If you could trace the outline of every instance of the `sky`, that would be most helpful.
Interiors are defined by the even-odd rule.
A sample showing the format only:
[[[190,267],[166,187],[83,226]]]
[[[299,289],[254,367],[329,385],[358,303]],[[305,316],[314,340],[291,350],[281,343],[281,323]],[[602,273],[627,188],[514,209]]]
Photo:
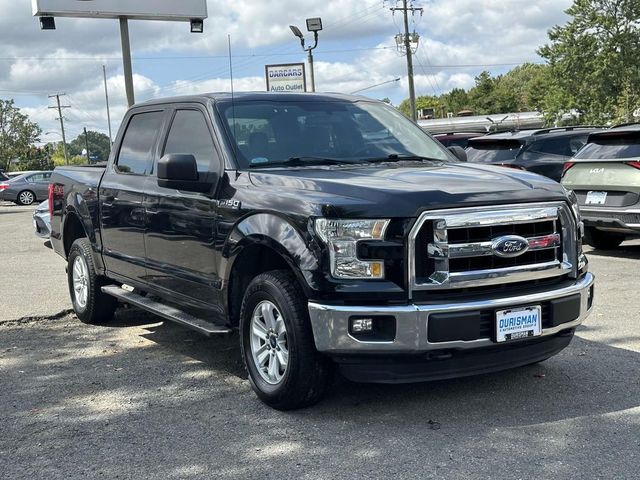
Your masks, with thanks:
[[[321,17],[324,25],[314,57],[317,91],[348,93],[400,77],[399,81],[366,90],[360,94],[379,99],[387,97],[396,105],[408,96],[406,60],[396,49],[394,36],[402,29],[402,14],[389,11],[397,2],[377,0],[207,0],[209,17],[203,34],[191,34],[188,23],[149,21],[129,21],[136,101],[192,93],[231,90],[227,35],[231,35],[234,91],[265,90],[264,65],[269,64],[303,62],[307,58],[288,26],[297,24],[306,35],[305,18]],[[126,109],[118,21],[105,19],[56,19],[57,30],[42,31],[32,13],[30,0],[0,0],[0,98],[14,100],[43,130],[42,141],[60,141],[60,128],[51,94],[66,93],[61,102],[70,106],[64,113],[68,142],[79,135],[84,127],[108,133],[102,67],[106,67],[114,136]],[[535,50],[547,41],[547,32],[553,25],[566,23],[565,11],[572,2],[567,0],[414,0],[413,5],[425,9],[423,14],[412,17],[410,27],[420,35],[419,47],[414,58],[416,95],[440,94],[457,87],[468,88],[473,86],[475,76],[485,69],[497,75],[525,62],[542,62]]]

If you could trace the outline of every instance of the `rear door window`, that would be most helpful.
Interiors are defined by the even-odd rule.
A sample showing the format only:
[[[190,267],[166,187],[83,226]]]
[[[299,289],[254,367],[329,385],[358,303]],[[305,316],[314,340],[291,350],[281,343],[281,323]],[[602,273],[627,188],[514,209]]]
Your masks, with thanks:
[[[514,160],[520,152],[522,145],[519,141],[505,140],[503,141],[470,141],[467,150],[468,161],[478,163],[497,163]]]
[[[190,154],[195,157],[198,167],[198,172],[208,172],[213,170],[217,171],[219,163],[213,140],[204,115],[200,110],[177,110],[171,126],[164,149],[163,155],[172,154]],[[215,160],[215,164],[211,163]]]
[[[163,115],[163,111],[156,111],[137,114],[132,116],[127,127],[116,162],[116,169],[120,173],[143,175],[148,173],[150,160],[152,157],[154,147],[157,136],[162,124]]]
[[[27,182],[33,183],[37,183],[48,182],[51,176],[51,172],[42,172],[44,173],[39,173],[31,175],[27,177],[26,178]]]

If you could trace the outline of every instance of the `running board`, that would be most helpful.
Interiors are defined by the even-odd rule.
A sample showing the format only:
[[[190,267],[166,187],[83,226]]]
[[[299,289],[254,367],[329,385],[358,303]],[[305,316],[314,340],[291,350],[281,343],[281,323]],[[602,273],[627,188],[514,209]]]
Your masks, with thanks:
[[[181,310],[161,303],[148,298],[126,290],[117,286],[103,286],[101,290],[105,293],[125,302],[157,315],[165,319],[182,325],[199,332],[207,336],[211,336],[215,334],[227,334],[233,332],[229,328],[215,325],[200,318],[195,317]]]

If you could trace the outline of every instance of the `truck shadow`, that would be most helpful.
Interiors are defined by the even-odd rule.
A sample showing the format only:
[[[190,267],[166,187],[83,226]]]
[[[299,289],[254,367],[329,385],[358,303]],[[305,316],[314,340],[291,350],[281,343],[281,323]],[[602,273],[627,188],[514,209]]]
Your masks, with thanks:
[[[331,418],[368,417],[368,422],[384,419],[409,425],[422,420],[431,429],[429,422],[463,424],[468,422],[481,424],[489,418],[497,425],[506,426],[527,425],[619,411],[640,406],[640,383],[628,381],[636,377],[640,365],[640,353],[586,340],[576,336],[568,347],[558,355],[542,363],[491,374],[423,383],[394,385],[353,383],[336,374],[336,379],[326,398],[318,405],[291,415],[312,416],[317,420]],[[149,327],[144,337],[167,349],[204,363],[217,372],[243,379],[247,378],[239,350],[237,334],[216,337],[208,339],[176,325],[166,323]],[[414,412],[409,418],[405,411]]]

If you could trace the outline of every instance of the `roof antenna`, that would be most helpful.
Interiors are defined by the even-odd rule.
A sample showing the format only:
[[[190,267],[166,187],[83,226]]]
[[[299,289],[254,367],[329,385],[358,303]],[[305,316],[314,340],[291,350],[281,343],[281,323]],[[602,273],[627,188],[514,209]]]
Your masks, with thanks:
[[[236,125],[235,104],[234,99],[234,86],[233,73],[232,60],[231,41],[231,37],[228,33],[228,50],[229,64],[230,76],[231,92],[232,114],[233,129],[234,141],[234,150],[236,150],[236,156],[238,153]]]

